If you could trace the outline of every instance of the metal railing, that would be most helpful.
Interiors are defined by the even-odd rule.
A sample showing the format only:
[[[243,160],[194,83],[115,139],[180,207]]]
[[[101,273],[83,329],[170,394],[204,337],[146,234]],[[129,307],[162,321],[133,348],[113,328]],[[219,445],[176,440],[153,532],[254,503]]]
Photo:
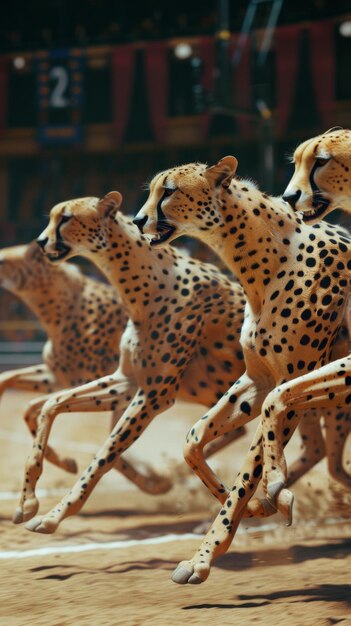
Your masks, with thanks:
[[[34,340],[18,339],[8,340],[1,337],[4,332],[29,331],[39,331],[42,335],[42,330],[38,321],[34,320],[0,320],[0,369],[10,369],[13,367],[24,366],[34,364],[41,362],[41,353],[46,339]]]
[[[0,368],[5,369],[18,366],[24,366],[34,364],[41,362],[41,354],[44,343],[43,341],[0,341]]]

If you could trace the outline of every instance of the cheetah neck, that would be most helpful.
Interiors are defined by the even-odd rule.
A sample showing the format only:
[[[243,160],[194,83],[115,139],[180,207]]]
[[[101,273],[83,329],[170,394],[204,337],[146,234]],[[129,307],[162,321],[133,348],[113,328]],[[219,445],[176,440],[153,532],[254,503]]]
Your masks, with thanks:
[[[269,197],[255,188],[249,188],[235,181],[228,192],[223,190],[224,198],[219,202],[222,220],[219,226],[212,230],[211,237],[208,242],[222,258],[226,264],[238,278],[244,290],[253,312],[259,314],[263,305],[268,286],[284,264],[288,264],[290,256],[293,264],[295,257],[292,253],[294,233],[300,228],[301,220],[291,211],[281,199]]]
[[[111,284],[115,287],[121,298],[130,318],[136,322],[140,322],[145,316],[145,307],[156,298],[165,287],[166,282],[170,280],[172,276],[174,262],[171,251],[164,251],[160,252],[152,249],[145,237],[142,236],[130,220],[118,213],[116,221],[111,219],[104,234],[104,244],[97,250],[91,250],[85,254],[103,273]]]
[[[65,265],[52,268],[48,266],[43,274],[42,281],[34,288],[24,291],[19,291],[15,294],[27,305],[40,321],[46,333],[50,336],[55,331],[65,324],[65,322],[72,309],[80,309],[80,298],[84,284],[84,276],[78,272],[71,273]]]

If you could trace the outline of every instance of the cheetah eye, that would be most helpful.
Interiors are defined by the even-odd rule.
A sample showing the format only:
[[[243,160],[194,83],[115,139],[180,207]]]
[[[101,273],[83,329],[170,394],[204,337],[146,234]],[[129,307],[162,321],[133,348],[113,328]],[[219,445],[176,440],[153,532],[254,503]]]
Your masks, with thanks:
[[[66,215],[62,215],[61,218],[60,224],[63,224],[68,222],[72,217],[73,216]]]
[[[167,197],[172,195],[176,190],[176,188],[165,188],[164,191],[164,197]]]
[[[323,166],[330,161],[330,158],[324,158],[320,157],[322,158],[317,158],[315,161],[315,163],[317,167],[321,167]]]

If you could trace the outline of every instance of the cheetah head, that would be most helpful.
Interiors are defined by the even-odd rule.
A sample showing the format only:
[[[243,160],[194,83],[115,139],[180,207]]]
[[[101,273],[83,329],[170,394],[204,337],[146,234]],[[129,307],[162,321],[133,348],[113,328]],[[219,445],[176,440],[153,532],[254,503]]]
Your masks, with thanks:
[[[237,159],[232,156],[226,156],[210,168],[201,163],[193,163],[173,168],[157,174],[152,180],[150,184],[149,196],[143,207],[138,212],[133,221],[139,228],[141,232],[152,236],[150,243],[155,247],[171,241],[184,234],[199,237],[207,230],[210,238],[211,230],[222,225],[223,217],[218,207],[223,195],[228,195],[228,189],[237,167]]]
[[[55,263],[74,256],[85,253],[90,249],[97,251],[104,237],[104,227],[106,220],[113,219],[122,201],[122,195],[117,191],[113,191],[101,199],[94,197],[86,197],[75,199],[55,205],[51,210],[49,224],[38,238],[37,242],[51,262]]]
[[[339,128],[333,128],[321,135],[308,140],[298,146],[294,154],[295,172],[282,197],[297,211],[302,211],[304,221],[312,223],[318,221],[336,208],[344,209],[350,212],[351,180],[351,131]]]
[[[32,242],[26,245],[21,245],[5,248],[0,251],[0,286],[14,293],[22,293],[26,291],[32,291],[43,286],[49,271],[48,265],[43,258],[35,242]]]

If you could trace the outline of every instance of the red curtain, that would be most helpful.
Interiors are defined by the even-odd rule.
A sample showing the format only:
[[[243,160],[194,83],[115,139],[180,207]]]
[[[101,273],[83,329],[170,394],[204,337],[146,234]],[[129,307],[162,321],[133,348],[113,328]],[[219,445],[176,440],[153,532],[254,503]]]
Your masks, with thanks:
[[[325,128],[326,129],[334,124],[333,116],[334,96],[335,65],[334,48],[334,24],[332,20],[311,23],[309,27],[311,63],[316,104]]]
[[[147,79],[148,98],[151,122],[157,142],[162,143],[164,140],[166,127],[168,94],[168,46],[164,41],[148,43],[145,48],[146,80]]]
[[[277,123],[278,131],[281,135],[285,132],[293,104],[298,68],[300,34],[301,30],[299,25],[291,25],[278,28],[276,32],[276,52],[277,58],[276,62],[277,92],[277,101],[276,105],[277,111]]]
[[[250,41],[248,37],[242,49],[239,63],[237,67],[234,67],[234,102],[236,106],[247,110],[251,109],[251,102],[252,96],[251,92],[250,55]],[[248,139],[251,133],[251,120],[244,116],[237,116],[236,118],[238,127],[243,138]],[[235,36],[232,43],[232,50],[231,54],[232,58],[239,37]]]
[[[112,82],[114,110],[113,119],[114,135],[117,146],[123,141],[123,137],[127,126],[133,82],[134,71],[135,49],[133,45],[122,45],[114,48],[112,55],[112,67],[113,77]]]
[[[4,56],[0,56],[0,131],[4,130],[6,126],[7,105],[8,93],[8,59]]]
[[[214,43],[214,37],[202,37],[199,42],[198,50],[202,63],[203,68],[202,70],[201,83],[206,95],[213,93],[214,87],[215,52]],[[200,129],[200,135],[203,142],[206,138],[208,133],[212,115],[209,111],[205,111],[201,116]]]

